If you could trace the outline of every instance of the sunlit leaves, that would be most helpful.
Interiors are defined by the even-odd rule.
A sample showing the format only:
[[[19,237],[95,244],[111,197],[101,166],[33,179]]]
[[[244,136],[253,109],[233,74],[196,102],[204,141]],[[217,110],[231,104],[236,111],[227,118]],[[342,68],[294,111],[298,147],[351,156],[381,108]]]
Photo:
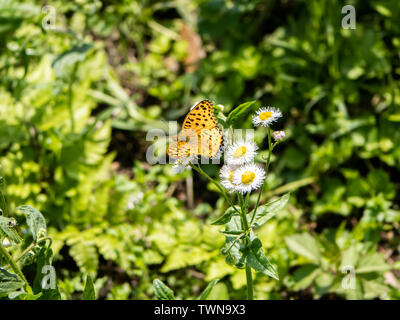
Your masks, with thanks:
[[[261,242],[258,238],[254,237],[251,239],[250,250],[246,257],[246,261],[248,265],[257,271],[261,272],[277,280],[280,280],[275,266],[271,264],[269,260],[265,255]]]
[[[175,300],[174,293],[171,289],[164,284],[161,280],[157,279],[156,278],[153,282],[153,286],[156,297],[160,300]]]
[[[290,195],[289,192],[281,197],[268,203],[264,205],[259,206],[256,211],[256,215],[254,219],[254,227],[259,227],[263,225],[269,221],[271,219],[285,207],[289,199]],[[254,210],[249,213],[249,217],[253,217],[254,211]]]
[[[218,283],[219,279],[214,279],[216,280],[211,281],[204,290],[198,298],[198,300],[203,300],[207,299],[207,298],[210,294],[215,285]]]
[[[302,234],[298,234],[286,237],[285,240],[288,247],[294,252],[300,255],[305,257],[311,261],[318,263],[320,261],[321,257],[318,244],[314,238],[308,233],[304,233]]]
[[[0,268],[0,294],[2,293],[6,293],[17,290],[18,289],[22,287],[23,287],[24,283],[17,275],[10,273],[4,269]]]
[[[229,222],[234,214],[238,212],[234,209],[235,208],[229,207],[222,216],[211,222],[212,225],[224,225]],[[238,210],[238,207],[237,208]]]
[[[253,108],[256,103],[256,101],[251,101],[243,103],[242,104],[238,106],[233,110],[231,111],[227,117],[226,122],[229,125],[233,125],[233,126],[237,125],[238,121],[243,121],[253,109]]]
[[[82,300],[96,300],[96,295],[94,286],[92,278],[88,275],[87,274],[85,287],[82,296]]]
[[[21,206],[16,209],[18,209],[26,215],[26,218],[27,224],[30,230],[33,237],[34,241],[38,241],[38,238],[43,237],[47,235],[47,229],[46,222],[43,216],[39,211],[34,208],[30,206]]]

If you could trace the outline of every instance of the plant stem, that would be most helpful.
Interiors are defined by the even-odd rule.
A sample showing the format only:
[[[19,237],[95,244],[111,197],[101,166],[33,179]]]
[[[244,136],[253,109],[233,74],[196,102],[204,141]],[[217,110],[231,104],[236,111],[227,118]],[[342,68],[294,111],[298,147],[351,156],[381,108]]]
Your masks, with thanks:
[[[271,130],[268,126],[268,132],[267,130],[268,136],[268,144],[269,148],[268,151],[268,155],[265,172],[267,176],[270,163],[271,155],[276,143],[272,144],[271,137]],[[257,208],[258,208],[262,193],[263,193],[265,184],[265,180],[260,189],[256,203],[253,213],[250,223],[250,227],[252,225],[256,216]]]
[[[271,156],[272,152],[277,144],[277,142],[276,141],[273,145],[271,139],[271,130],[272,129],[268,128],[268,154],[267,163],[265,167],[265,175],[269,174],[268,173],[269,166],[271,162]],[[251,218],[250,222],[250,226],[253,225],[254,220],[256,216],[258,205],[260,204],[261,196],[264,191],[265,182],[265,180],[260,189],[260,191],[258,194],[258,196],[256,204],[254,208],[253,215]]]
[[[232,202],[229,198],[224,189],[220,184],[219,182],[210,177],[207,173],[202,170],[200,166],[196,166],[192,164],[190,164],[191,168],[192,168],[200,174],[205,176],[208,180],[216,185],[221,192],[224,197],[231,207],[240,214],[240,212]]]
[[[23,280],[25,284],[24,287],[27,293],[31,294],[33,293],[32,289],[29,284],[21,270],[17,264],[5,248],[1,245],[0,246],[0,253],[4,256],[8,263],[12,268],[17,275]]]
[[[248,300],[253,300],[253,282],[252,277],[251,268],[246,262],[246,272],[247,290],[247,296]]]
[[[15,262],[17,262],[26,254],[36,245],[41,242],[45,240],[50,240],[50,245],[52,242],[52,238],[50,236],[47,236],[37,239],[37,241],[30,244],[15,260]]]
[[[238,200],[241,206],[241,215],[242,229],[248,231],[249,227],[247,219],[247,212],[248,198],[246,195],[246,200],[244,199],[242,194],[238,194]],[[246,273],[247,292],[247,296],[248,300],[253,300],[253,283],[251,269],[251,268],[246,261],[245,267]],[[248,232],[244,239],[244,243],[246,247],[246,250],[250,250],[250,246],[251,244]]]

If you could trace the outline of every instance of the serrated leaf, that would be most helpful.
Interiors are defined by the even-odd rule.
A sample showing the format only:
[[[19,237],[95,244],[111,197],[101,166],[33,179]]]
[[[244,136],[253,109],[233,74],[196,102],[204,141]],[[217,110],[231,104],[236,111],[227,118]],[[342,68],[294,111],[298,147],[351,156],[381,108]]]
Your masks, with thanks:
[[[47,235],[47,228],[45,219],[41,213],[37,210],[34,208],[30,206],[21,206],[17,208],[17,209],[24,213],[26,215],[26,219],[28,227],[32,234],[34,241],[36,242],[40,234],[41,237]]]
[[[285,239],[286,243],[290,250],[300,255],[305,257],[314,262],[319,263],[321,258],[318,245],[315,239],[311,235],[307,233],[298,234],[286,237]]]
[[[93,274],[97,272],[98,264],[99,257],[95,246],[88,242],[75,242],[71,247],[69,251],[70,254],[73,258],[79,267],[82,272]],[[69,245],[68,240],[67,243]]]
[[[258,207],[256,212],[256,216],[253,223],[252,227],[259,227],[263,225],[272,218],[280,211],[285,207],[289,199],[291,193],[287,193],[280,198]],[[250,212],[249,216],[252,217],[254,213],[254,209],[252,212]]]
[[[91,279],[90,275],[87,275],[85,287],[82,296],[82,300],[96,300],[96,295],[94,286],[92,278]]]
[[[251,241],[250,251],[246,258],[247,264],[255,270],[263,273],[279,281],[279,277],[275,266],[270,263],[269,259],[265,256],[261,241],[258,238],[254,237]]]
[[[1,240],[6,237],[12,242],[17,244],[21,242],[21,238],[20,237],[14,228],[13,225],[14,218],[9,218],[1,216],[0,217],[0,240]]]
[[[175,300],[174,293],[173,291],[160,280],[159,279],[155,279],[153,282],[153,286],[157,299],[162,300]]]
[[[244,121],[244,118],[250,110],[252,106],[257,102],[255,101],[250,101],[244,103],[240,105],[230,112],[228,116],[227,115],[226,123],[229,125],[234,125],[240,120]]]
[[[163,272],[167,272],[178,269],[183,268],[190,265],[196,265],[204,261],[206,261],[211,258],[211,253],[203,248],[196,246],[179,245],[169,254],[167,259],[160,271]]]
[[[205,289],[198,298],[198,300],[203,300],[207,299],[207,298],[216,284],[218,283],[219,279],[215,279],[209,283]]]
[[[211,222],[211,225],[224,225],[230,221],[232,217],[236,212],[236,211],[233,207],[229,207],[222,216],[215,220],[216,221]],[[236,206],[236,207],[238,210],[240,209]]]

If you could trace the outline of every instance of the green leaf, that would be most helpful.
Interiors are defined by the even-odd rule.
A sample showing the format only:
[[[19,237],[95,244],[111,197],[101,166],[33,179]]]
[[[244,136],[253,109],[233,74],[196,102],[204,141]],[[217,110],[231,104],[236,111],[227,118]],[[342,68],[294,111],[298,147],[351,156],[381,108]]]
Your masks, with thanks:
[[[341,256],[342,256],[341,261],[340,269],[341,269],[347,266],[355,266],[358,259],[357,245],[356,244],[352,244],[351,246],[346,249],[342,251]]]
[[[43,216],[39,211],[34,208],[30,206],[21,206],[17,208],[17,209],[23,212],[26,216],[26,220],[29,228],[32,234],[34,241],[36,242],[39,237],[42,237],[47,235],[47,229],[46,222]]]
[[[245,263],[247,252],[243,251],[241,247],[241,242],[236,235],[232,235],[231,233],[243,233],[241,225],[241,221],[239,216],[233,216],[229,223],[226,224],[225,237],[226,237],[224,246],[220,251],[226,256],[225,261],[229,264],[237,268],[241,269],[245,267]]]
[[[386,262],[382,254],[376,252],[361,257],[358,262],[356,270],[356,274],[361,273],[378,272],[382,272],[390,270],[390,267]]]
[[[307,233],[298,234],[286,237],[285,239],[286,243],[290,250],[291,250],[299,255],[303,256],[310,260],[314,262],[319,263],[321,258],[317,242],[311,235]]]
[[[0,294],[3,293],[8,293],[16,290],[22,287],[23,287],[24,283],[17,275],[10,273],[4,269],[0,268]]]
[[[54,61],[52,65],[55,71],[57,78],[69,73],[66,71],[70,71],[70,68],[78,62],[81,62],[85,60],[88,52],[93,46],[92,44],[86,43],[85,44],[81,44],[73,46],[72,48],[66,51],[57,57]]]
[[[224,234],[224,235],[237,237],[238,236],[243,235],[244,231],[242,230],[233,230],[229,231],[220,231],[220,233]]]
[[[209,283],[205,289],[198,298],[198,300],[203,300],[207,299],[207,298],[216,284],[218,283],[219,279],[215,279]]]
[[[250,267],[257,271],[261,272],[277,280],[279,280],[278,274],[274,265],[270,263],[269,259],[265,256],[261,241],[258,238],[254,237],[251,242],[250,251],[247,256],[246,261]]]
[[[320,274],[321,270],[317,265],[308,264],[303,266],[302,266],[297,269],[296,270],[293,275],[293,279],[295,283],[293,287],[293,290],[302,290],[310,286],[317,275]]]
[[[390,289],[389,286],[386,285],[381,281],[377,279],[375,280],[371,280],[361,279],[362,285],[363,285],[364,299],[372,299],[378,297],[385,297]]]
[[[230,299],[229,295],[229,291],[227,287],[223,282],[218,282],[208,296],[207,300],[228,300]]]
[[[244,121],[244,117],[246,116],[248,112],[251,108],[256,102],[255,100],[253,101],[246,102],[240,105],[230,112],[228,116],[227,117],[226,121],[228,125],[235,125],[239,120]]]
[[[319,273],[315,279],[314,284],[314,289],[317,296],[318,297],[319,297],[329,292],[330,289],[334,280],[334,276],[330,273],[324,272],[326,273]]]
[[[157,279],[156,278],[153,282],[153,285],[156,297],[160,300],[175,300],[174,293],[171,289],[164,284],[161,280]]]
[[[256,212],[256,216],[253,223],[252,227],[259,227],[263,225],[272,218],[280,211],[285,207],[289,199],[291,193],[287,193],[280,198],[258,207]],[[254,213],[254,210],[248,216],[252,217]]]
[[[96,300],[96,295],[94,286],[92,278],[91,279],[90,275],[87,275],[86,283],[85,286],[82,297],[82,300]]]
[[[215,220],[216,221],[211,222],[211,225],[224,225],[230,221],[232,217],[235,213],[236,211],[233,207],[229,207],[222,216]],[[236,207],[238,210],[240,209],[236,206]]]
[[[25,292],[19,291],[13,291],[15,292],[11,292],[8,294],[8,298],[11,300],[38,300],[42,295],[42,293],[34,294],[30,294]]]
[[[163,272],[167,272],[178,269],[186,267],[190,265],[196,265],[204,261],[208,261],[212,255],[209,251],[199,246],[178,245],[168,256],[167,260],[163,266],[160,271]]]
[[[93,276],[97,271],[98,267],[99,259],[98,253],[96,247],[91,243],[87,241],[82,241],[80,242],[76,242],[70,247],[69,252],[79,267],[81,271],[85,273],[89,273]],[[67,244],[70,245],[70,244],[67,240]]]
[[[1,240],[6,237],[12,242],[17,244],[21,242],[21,238],[20,237],[14,228],[15,223],[14,225],[15,219],[13,218],[9,218],[1,216],[0,217],[0,240]]]

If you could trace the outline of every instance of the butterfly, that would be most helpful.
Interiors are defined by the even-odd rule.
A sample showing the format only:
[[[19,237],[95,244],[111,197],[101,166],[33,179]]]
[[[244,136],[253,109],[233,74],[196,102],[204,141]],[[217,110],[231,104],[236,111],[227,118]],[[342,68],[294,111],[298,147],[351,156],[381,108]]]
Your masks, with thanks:
[[[200,155],[207,158],[213,158],[217,156],[224,143],[224,136],[222,130],[217,125],[217,121],[214,116],[214,105],[208,100],[203,100],[195,105],[189,112],[185,118],[182,127],[182,129],[175,142],[170,144],[167,150],[168,155],[180,162],[186,158]]]

